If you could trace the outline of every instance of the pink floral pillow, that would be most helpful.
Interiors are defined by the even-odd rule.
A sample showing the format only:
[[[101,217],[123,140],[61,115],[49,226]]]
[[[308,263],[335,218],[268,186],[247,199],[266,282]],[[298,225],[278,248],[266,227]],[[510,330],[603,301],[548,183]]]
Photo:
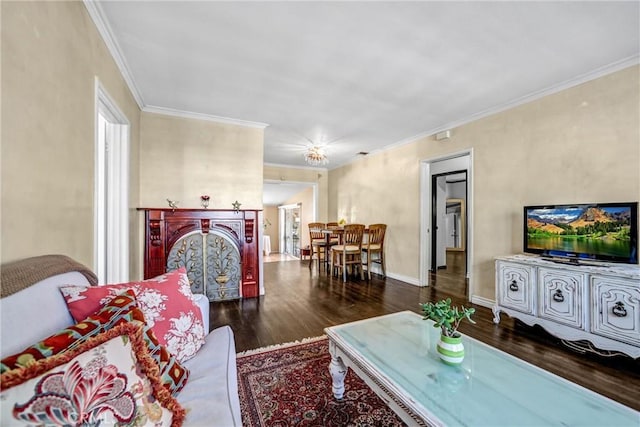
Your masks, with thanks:
[[[145,281],[111,285],[85,287],[77,286],[64,286],[60,289],[72,316],[77,322],[96,312],[109,300],[126,289],[132,289],[148,325],[153,331],[161,344],[165,346],[179,361],[183,362],[193,357],[203,344],[205,335],[202,314],[195,302],[185,268],[176,270]]]

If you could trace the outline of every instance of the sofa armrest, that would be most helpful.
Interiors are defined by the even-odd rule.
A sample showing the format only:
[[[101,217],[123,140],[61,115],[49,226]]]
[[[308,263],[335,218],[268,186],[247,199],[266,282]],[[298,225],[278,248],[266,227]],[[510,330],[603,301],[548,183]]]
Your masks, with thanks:
[[[202,313],[205,335],[209,333],[209,319],[210,303],[207,297],[203,294],[194,294],[195,301]]]

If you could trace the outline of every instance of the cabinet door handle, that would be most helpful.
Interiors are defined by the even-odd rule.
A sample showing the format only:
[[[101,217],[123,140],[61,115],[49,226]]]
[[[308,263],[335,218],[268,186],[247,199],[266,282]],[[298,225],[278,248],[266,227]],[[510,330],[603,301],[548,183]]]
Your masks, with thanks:
[[[516,292],[514,291],[518,291],[519,288],[517,283],[516,280],[514,280],[510,283],[509,288],[510,290]]]
[[[623,302],[616,302],[612,309],[612,312],[615,316],[620,317],[625,317],[627,314],[627,312]]]
[[[556,290],[552,297],[554,301],[559,302],[563,302],[564,300],[564,295],[563,295],[561,290],[557,289],[559,290]]]

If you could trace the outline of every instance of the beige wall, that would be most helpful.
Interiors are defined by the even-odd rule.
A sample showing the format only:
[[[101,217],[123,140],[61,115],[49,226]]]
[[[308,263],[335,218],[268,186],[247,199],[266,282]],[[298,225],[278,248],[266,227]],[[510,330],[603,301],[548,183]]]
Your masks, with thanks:
[[[262,209],[263,173],[263,147],[264,129],[143,112],[140,121],[140,207],[168,207],[167,199],[177,201],[180,208],[201,208],[200,197],[205,194],[210,196],[209,209],[232,209],[236,200],[241,203],[240,209]],[[139,251],[138,263],[143,263],[143,253]],[[140,212],[139,223],[143,222],[143,216]]]
[[[66,254],[93,268],[94,107],[95,75],[130,121],[130,165],[131,255],[130,278],[142,278],[142,216],[135,208],[166,206],[166,197],[180,201],[179,207],[199,207],[200,194],[211,195],[211,208],[231,209],[236,199],[247,209],[262,209],[263,130],[246,127],[144,113],[140,111],[82,2],[2,2],[2,255],[2,262],[49,253]]]
[[[139,110],[111,56],[97,31],[82,2],[3,2],[1,8],[2,53],[1,168],[2,185],[1,196],[1,230],[2,262],[49,253],[65,254],[93,268],[94,121],[95,75],[130,121],[130,163],[137,166],[139,159]],[[138,168],[132,167],[130,173],[130,202],[133,227],[137,226],[135,209],[138,199]],[[137,239],[132,239],[131,254],[139,251]],[[134,262],[130,267],[132,278],[139,275]],[[134,227],[132,235],[139,232]]]
[[[367,157],[349,165],[330,171],[329,201],[329,216],[338,219],[345,219],[347,223],[360,223],[364,224],[381,223],[388,224],[385,236],[385,252],[387,273],[401,280],[414,281],[419,277],[419,241],[418,236],[420,223],[419,218],[419,160],[418,144],[408,144]]]
[[[317,184],[318,194],[317,221],[326,222],[328,217],[328,178],[329,174],[327,170],[322,169],[300,168],[292,168],[269,165],[264,165],[264,180],[288,181],[308,183],[312,183]]]
[[[262,209],[263,173],[263,129],[148,113],[143,113],[141,118],[140,143],[141,147],[140,170],[140,204],[145,207],[167,207],[167,198],[179,201],[180,208],[200,208],[200,196],[206,194],[210,196],[209,209],[232,209],[232,203],[237,200],[241,203],[241,209]]]
[[[390,274],[419,280],[420,161],[437,158],[469,149],[473,149],[473,263],[471,270],[475,296],[494,300],[494,256],[522,252],[522,206],[530,204],[630,201],[640,200],[640,81],[639,66],[626,69],[454,129],[450,140],[438,141],[428,137],[366,158],[329,172],[329,214],[344,217],[350,222],[384,222],[388,224],[387,265]]]

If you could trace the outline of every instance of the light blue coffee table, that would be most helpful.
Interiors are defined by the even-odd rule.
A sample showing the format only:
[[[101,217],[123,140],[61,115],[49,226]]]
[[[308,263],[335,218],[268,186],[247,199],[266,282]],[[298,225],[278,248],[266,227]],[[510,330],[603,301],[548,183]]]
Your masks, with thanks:
[[[344,378],[349,367],[353,370],[409,425],[464,426],[629,426],[640,427],[640,413],[618,403],[469,337],[463,336],[466,358],[459,367],[448,366],[440,361],[435,350],[439,334],[432,322],[413,312],[406,311],[326,328],[332,360],[329,369],[333,379],[333,393],[336,398],[342,398],[344,391]]]

